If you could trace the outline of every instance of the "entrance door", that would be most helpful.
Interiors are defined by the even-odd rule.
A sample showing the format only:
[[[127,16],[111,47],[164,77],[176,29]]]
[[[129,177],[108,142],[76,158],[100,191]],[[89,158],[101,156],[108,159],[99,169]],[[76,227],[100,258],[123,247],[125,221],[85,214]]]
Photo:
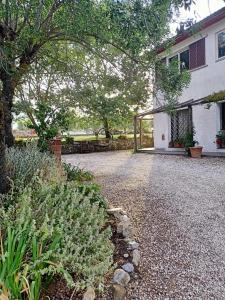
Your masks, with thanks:
[[[180,145],[180,147],[184,147],[183,142],[184,137],[186,134],[191,128],[191,122],[192,124],[191,117],[191,109],[185,109],[181,110],[178,110],[172,114],[171,119],[171,146],[174,147],[178,145]]]

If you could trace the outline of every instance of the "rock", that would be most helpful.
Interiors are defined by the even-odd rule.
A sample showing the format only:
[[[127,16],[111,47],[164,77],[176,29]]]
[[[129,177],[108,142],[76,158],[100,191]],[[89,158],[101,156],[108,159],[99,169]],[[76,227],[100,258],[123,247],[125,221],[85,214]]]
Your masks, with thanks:
[[[126,289],[122,286],[118,284],[113,284],[113,300],[124,300],[126,296]]]
[[[127,272],[130,273],[134,272],[134,267],[132,263],[127,263],[123,265],[122,264],[122,269]]]
[[[132,263],[136,266],[138,266],[140,261],[141,255],[140,256],[140,251],[136,249],[135,249],[132,254],[133,256]]]
[[[82,300],[94,300],[95,298],[95,292],[93,288],[92,287],[88,287],[87,290],[83,295],[83,296]]]
[[[128,252],[127,254],[126,252],[123,256],[125,257],[123,258],[128,258],[129,256]]]
[[[115,218],[120,219],[120,217],[124,214],[122,213],[123,211],[121,207],[116,207],[118,208],[113,208],[107,209],[107,213],[110,215],[113,215]]]
[[[129,217],[126,215],[120,215],[120,218],[119,218],[121,222],[126,223],[126,222],[131,223]]]
[[[131,225],[127,225],[127,223],[123,228],[123,229],[122,233],[125,238],[132,237],[133,235],[133,231]]]
[[[123,286],[126,286],[130,280],[130,275],[122,269],[118,269],[116,270],[115,270],[113,278],[113,282]]]
[[[117,233],[122,234],[124,226],[125,225],[121,222],[117,224]]]
[[[135,241],[131,241],[128,243],[129,249],[133,250],[138,248],[139,247],[139,243],[138,243]]]
[[[124,220],[118,223],[117,226],[117,232],[123,235],[125,238],[132,237],[133,234],[132,229],[131,223],[129,218],[126,216],[128,218],[124,218]]]

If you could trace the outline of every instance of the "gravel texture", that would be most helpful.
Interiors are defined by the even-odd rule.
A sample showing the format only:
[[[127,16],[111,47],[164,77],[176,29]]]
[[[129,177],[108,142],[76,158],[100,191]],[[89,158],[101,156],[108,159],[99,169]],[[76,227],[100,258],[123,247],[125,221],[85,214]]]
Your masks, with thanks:
[[[75,165],[79,165],[93,171],[96,177],[96,181],[102,185],[104,195],[110,203],[116,206],[122,206],[132,220],[137,240],[140,244],[141,255],[140,274],[136,280],[130,281],[127,299],[148,300],[157,299],[161,300],[178,299],[225,299],[225,160],[221,158],[212,158],[194,159],[178,156],[169,156],[142,154],[132,154],[126,151],[115,152],[97,153],[78,155],[70,155],[64,156],[64,160]]]

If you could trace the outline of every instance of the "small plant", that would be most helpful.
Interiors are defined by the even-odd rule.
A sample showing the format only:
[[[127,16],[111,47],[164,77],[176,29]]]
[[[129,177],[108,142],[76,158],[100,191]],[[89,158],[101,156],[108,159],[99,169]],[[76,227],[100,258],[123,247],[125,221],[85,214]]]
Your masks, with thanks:
[[[218,132],[216,136],[216,140],[217,148],[225,148],[225,130],[222,130],[218,131]]]
[[[67,177],[67,181],[78,181],[80,182],[85,181],[89,181],[93,179],[93,174],[90,172],[86,170],[82,169],[77,166],[74,166],[69,163],[63,163],[63,167]]]
[[[65,139],[65,141],[63,143],[67,145],[70,145],[74,143],[74,138],[70,136],[66,136]]]
[[[195,131],[194,127],[184,135],[184,145],[185,149],[189,154],[189,148],[192,147],[193,147],[198,144],[198,141],[194,140]]]

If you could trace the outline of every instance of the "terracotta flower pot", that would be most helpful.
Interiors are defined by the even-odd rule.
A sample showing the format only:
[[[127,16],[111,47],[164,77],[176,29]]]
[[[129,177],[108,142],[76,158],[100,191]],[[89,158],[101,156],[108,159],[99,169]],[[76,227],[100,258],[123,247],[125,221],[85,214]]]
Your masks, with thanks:
[[[55,156],[58,161],[61,161],[61,153],[62,145],[61,138],[56,138],[52,140],[51,139],[50,146],[50,150]]]
[[[197,146],[195,147],[190,147],[189,150],[190,148],[191,157],[194,158],[201,158],[202,156],[202,151],[203,147],[201,146]]]

